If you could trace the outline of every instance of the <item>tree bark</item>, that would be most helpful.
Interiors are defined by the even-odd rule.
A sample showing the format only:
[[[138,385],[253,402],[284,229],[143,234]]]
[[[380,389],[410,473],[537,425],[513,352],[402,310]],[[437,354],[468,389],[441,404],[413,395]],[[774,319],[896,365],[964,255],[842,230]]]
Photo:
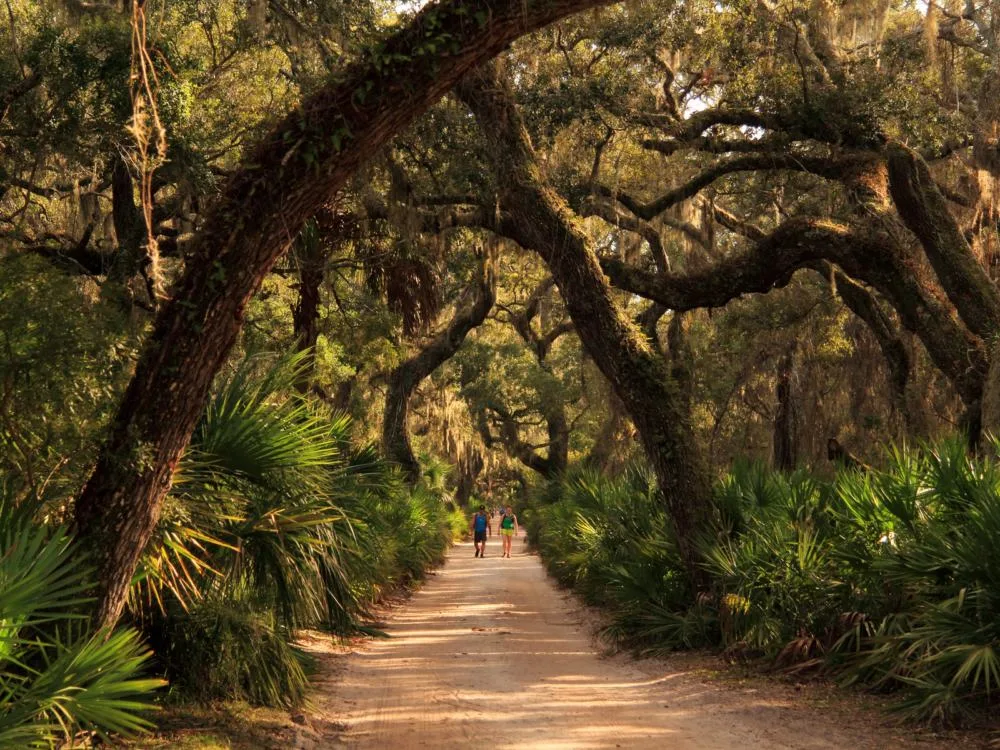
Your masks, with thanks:
[[[465,73],[496,55],[515,39],[579,10],[609,4],[613,0],[451,0],[429,4],[404,28],[369,51],[289,114],[246,158],[241,168],[230,178],[191,246],[191,258],[170,303],[159,312],[154,330],[120,406],[93,473],[75,507],[78,533],[94,557],[99,585],[95,619],[102,626],[114,625],[122,612],[131,576],[155,527],[176,466],[207,399],[211,383],[231,349],[242,326],[246,306],[272,266],[308,218],[343,185],[361,164],[454,86]]]
[[[141,210],[135,202],[134,183],[127,165],[121,157],[117,155],[113,158],[111,179],[112,197],[112,217],[117,243],[118,256],[116,260],[117,274],[121,279],[127,280],[139,272],[141,264],[140,251],[145,232],[145,226]]]
[[[779,361],[777,371],[776,398],[777,405],[773,425],[773,465],[776,470],[788,472],[794,470],[796,463],[795,437],[794,433],[795,419],[794,400],[792,394],[792,376],[794,364],[794,349],[782,356]]]
[[[484,259],[481,278],[477,282],[473,303],[469,309],[457,311],[448,328],[433,340],[431,344],[416,355],[401,364],[390,373],[383,422],[382,441],[386,457],[400,466],[411,483],[419,480],[421,472],[419,463],[413,451],[407,426],[409,399],[419,384],[456,353],[469,332],[483,323],[495,301],[495,277],[492,264],[488,259]]]
[[[889,385],[892,395],[893,406],[902,416],[908,426],[912,421],[906,399],[906,390],[911,374],[911,361],[907,350],[894,325],[872,294],[862,286],[831,266],[827,265],[819,269],[824,276],[832,279],[838,294],[845,305],[849,309],[866,324],[878,343],[886,363]]]
[[[293,324],[297,352],[307,352],[308,361],[295,385],[299,392],[304,393],[308,391],[313,376],[315,360],[315,348],[318,341],[321,294],[321,288],[324,281],[328,250],[319,242],[315,231],[307,224],[299,236],[295,256],[299,279],[297,287],[298,297],[292,310]]]
[[[670,375],[663,359],[655,354],[644,334],[619,310],[590,242],[567,204],[544,182],[528,136],[509,89],[492,65],[469,76],[458,88],[459,96],[470,108],[478,119],[496,175],[505,212],[501,219],[501,232],[526,248],[536,251],[545,261],[563,297],[582,344],[614,388],[633,420],[658,479],[663,501],[674,526],[680,555],[694,586],[705,584],[696,539],[708,527],[711,498],[711,481],[677,383]]]
[[[973,253],[958,223],[952,215],[925,162],[911,150],[901,146],[893,146],[889,153],[889,184],[895,206],[904,223],[919,239],[941,285],[969,330],[984,340],[991,341],[1000,330],[1000,293]]]

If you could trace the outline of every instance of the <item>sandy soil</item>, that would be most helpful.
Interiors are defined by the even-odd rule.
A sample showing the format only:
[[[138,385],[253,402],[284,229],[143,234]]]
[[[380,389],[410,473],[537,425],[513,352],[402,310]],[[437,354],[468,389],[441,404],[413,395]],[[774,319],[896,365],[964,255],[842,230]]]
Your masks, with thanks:
[[[515,540],[513,558],[501,559],[495,537],[485,559],[475,559],[471,544],[455,546],[446,565],[404,605],[393,612],[388,625],[389,639],[375,640],[348,656],[330,657],[316,683],[317,692],[295,745],[300,748],[469,748],[477,743],[492,748],[533,748],[548,750],[586,750],[592,748],[668,748],[672,750],[762,749],[871,750],[878,748],[941,750],[960,746],[955,738],[935,738],[893,725],[889,718],[857,704],[822,706],[809,686],[803,691],[765,681],[718,680],[691,668],[691,660],[634,661],[624,657],[602,658],[573,599],[550,583],[538,558],[525,552],[520,538]]]

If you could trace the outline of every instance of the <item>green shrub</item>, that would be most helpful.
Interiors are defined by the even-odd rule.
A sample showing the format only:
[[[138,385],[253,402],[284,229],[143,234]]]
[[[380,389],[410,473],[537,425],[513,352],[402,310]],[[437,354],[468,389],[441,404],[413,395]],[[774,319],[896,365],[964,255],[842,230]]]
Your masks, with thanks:
[[[579,472],[537,490],[524,517],[532,539],[555,578],[574,587],[587,601],[607,608],[613,620],[606,633],[617,645],[645,652],[713,645],[744,656],[764,657],[780,667],[821,668],[841,675],[847,681],[900,692],[899,708],[914,718],[948,721],[995,701],[1000,690],[1000,470],[996,457],[969,458],[963,441],[957,439],[918,449],[890,449],[881,470],[840,472],[833,481],[820,480],[802,471],[784,475],[757,464],[738,464],[717,484],[714,502],[715,530],[701,541],[703,564],[711,579],[712,589],[696,594],[689,587],[652,479],[636,469],[616,478]]]
[[[573,586],[590,603],[608,607],[614,619],[604,634],[619,644],[641,649],[658,647],[662,642],[663,616],[669,615],[669,625],[675,625],[674,616],[691,598],[689,583],[682,570],[668,522],[659,504],[655,480],[648,472],[636,466],[620,477],[612,478],[587,470],[574,473],[559,481],[562,498],[552,503],[552,486],[544,487],[532,498],[523,516],[532,542],[538,547],[551,573],[564,584]],[[685,629],[686,638],[702,642],[694,627]]]
[[[950,441],[919,453],[914,466],[912,456],[905,472],[897,460],[881,477],[888,491],[904,498],[900,530],[892,539],[889,552],[877,560],[875,567],[888,586],[900,593],[889,613],[872,619],[869,637],[852,641],[854,657],[845,664],[846,679],[907,689],[899,708],[911,716],[949,722],[970,709],[994,701],[1000,692],[1000,469],[995,458],[969,458],[959,441]]]
[[[154,539],[145,552],[131,597],[131,610],[157,644],[158,657],[178,692],[202,700],[233,697],[268,705],[290,705],[302,699],[305,683],[299,656],[290,644],[295,627],[319,627],[339,635],[365,631],[369,609],[387,590],[421,578],[429,567],[441,562],[458,526],[444,483],[445,467],[431,464],[424,481],[413,489],[369,446],[352,445],[350,419],[331,414],[293,389],[306,361],[300,354],[272,363],[249,357],[232,375],[220,383],[195,432]]]
[[[87,569],[81,568],[65,528],[47,528],[33,521],[33,503],[16,506],[6,484],[0,497],[0,623],[0,747],[49,747],[72,738],[78,731],[91,730],[103,736],[110,732],[130,735],[144,732],[152,726],[141,714],[151,708],[143,699],[164,683],[160,680],[142,678],[150,653],[134,630],[120,630],[110,634],[88,630],[86,615],[80,614],[82,605],[87,605]]]
[[[189,611],[171,616],[160,634],[158,652],[169,666],[168,676],[173,690],[187,698],[203,701],[224,699],[241,700],[258,705],[291,707],[302,703],[308,686],[306,655],[291,645],[292,633],[272,614],[255,610],[228,597],[220,601],[202,601]]]

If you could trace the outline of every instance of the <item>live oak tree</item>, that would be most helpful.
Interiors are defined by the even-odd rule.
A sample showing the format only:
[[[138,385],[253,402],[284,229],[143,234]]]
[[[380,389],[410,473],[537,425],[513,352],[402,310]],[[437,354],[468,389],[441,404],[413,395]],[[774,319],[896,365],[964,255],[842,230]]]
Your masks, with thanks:
[[[98,564],[101,587],[96,620],[109,626],[119,618],[138,557],[154,528],[177,461],[186,446],[214,376],[237,338],[246,304],[306,220],[343,185],[362,162],[454,85],[467,71],[501,51],[511,40],[573,12],[603,4],[600,0],[540,0],[536,2],[433,3],[404,28],[372,50],[302,102],[251,151],[214,202],[192,244],[184,273],[175,288],[173,301],[158,315],[154,331],[125,395],[96,468],[76,504],[76,523]]]
[[[217,369],[249,349],[314,351],[314,364],[297,386],[307,397],[353,411],[378,439],[389,375],[433,336],[412,333],[452,304],[461,284],[454,249],[514,236],[498,248],[496,305],[469,348],[440,366],[408,400],[420,445],[460,465],[464,498],[499,476],[553,476],[578,462],[617,464],[633,453],[635,428],[647,449],[651,426],[631,423],[637,401],[621,399],[622,375],[594,353],[594,338],[571,320],[611,307],[627,370],[668,384],[664,409],[689,421],[666,441],[688,441],[703,460],[660,460],[659,472],[677,513],[705,505],[707,478],[682,492],[667,473],[705,476],[745,452],[785,465],[822,460],[831,435],[862,456],[882,439],[931,435],[960,419],[972,434],[998,420],[995,165],[997,44],[991,3],[917,12],[907,6],[786,4],[628,2],[601,14],[580,14],[512,47],[509,100],[520,110],[544,203],[569,225],[523,226],[537,205],[510,204],[511,184],[494,178],[474,122],[463,105],[440,97],[472,68],[523,31],[590,3],[441,4],[387,41],[379,41],[393,11],[374,3],[234,2],[166,5],[149,32],[163,67],[158,102],[169,136],[169,157],[153,178],[153,219],[168,301],[116,420],[109,419],[121,389],[120,366],[145,339],[157,303],[148,266],[130,118],[128,20],[118,3],[62,3],[54,14],[30,0],[16,1],[0,67],[0,237],[4,286],[23,291],[24,309],[0,297],[11,338],[0,426],[9,466],[41,485],[53,470],[59,487],[79,487],[108,420],[113,435],[77,509],[81,529],[100,553],[108,584],[101,618],[114,620],[135,551],[156,522],[158,504]],[[565,286],[537,252],[545,226],[571,237],[572,266],[601,263],[567,317],[556,299]],[[73,419],[53,412],[48,393],[66,393],[79,374]],[[106,369],[86,366],[70,352],[114,351]],[[56,356],[73,367],[63,383],[36,360]],[[480,375],[493,359],[509,382],[497,385]],[[49,332],[66,321],[40,348],[23,319]],[[443,297],[427,285],[433,274],[442,280]]]
[[[609,259],[603,266],[617,285],[677,310],[719,306],[743,294],[783,286],[797,269],[813,269],[842,284],[844,303],[868,323],[883,349],[897,402],[903,402],[908,366],[892,322],[880,308],[888,302],[903,327],[919,337],[934,364],[949,378],[966,408],[965,423],[974,441],[978,435],[984,383],[989,365],[988,346],[996,331],[997,289],[980,257],[995,241],[989,200],[951,188],[927,164],[954,162],[953,155],[985,140],[980,134],[987,125],[958,108],[956,117],[930,96],[903,110],[892,100],[908,86],[930,92],[940,85],[937,74],[960,88],[977,86],[976,56],[988,57],[990,7],[986,4],[971,9],[967,17],[948,16],[935,28],[929,55],[941,46],[953,53],[953,62],[920,82],[903,54],[920,52],[921,37],[911,31],[920,17],[901,15],[888,24],[881,9],[853,24],[829,10],[805,7],[787,18],[775,16],[771,28],[748,26],[750,19],[736,11],[721,23],[750,32],[706,67],[682,67],[698,59],[700,42],[652,52],[664,75],[664,87],[656,111],[627,111],[618,101],[607,106],[650,133],[638,145],[663,157],[668,165],[693,160],[706,164],[676,186],[647,200],[619,187],[593,182],[588,189],[610,200],[634,220],[648,221],[700,196],[717,226],[745,240],[746,248],[690,274],[640,271]],[[807,187],[790,207],[777,202],[783,221],[752,213],[740,217],[711,195],[713,186],[742,174],[778,175],[798,172],[810,177],[796,188]],[[681,110],[693,93],[713,105],[685,115]],[[771,43],[773,48],[755,65],[744,56]],[[754,82],[746,73],[762,66],[769,76]],[[826,198],[826,206],[809,200],[810,194]],[[715,65],[743,65],[722,71]]]
[[[694,583],[703,581],[696,544],[697,535],[706,529],[711,491],[707,468],[694,436],[681,385],[663,360],[631,320],[624,316],[615,302],[592,245],[568,206],[541,178],[537,161],[509,87],[491,65],[464,80],[458,94],[476,115],[482,130],[497,179],[501,211],[499,231],[540,255],[551,272],[583,344],[626,407],[657,476],[664,502],[677,533],[678,550]]]
[[[454,316],[445,329],[417,352],[394,368],[389,375],[382,429],[383,448],[387,457],[401,466],[411,483],[420,478],[420,465],[412,449],[408,424],[409,402],[417,386],[448,360],[454,356],[470,331],[483,323],[494,304],[496,291],[495,271],[489,258],[485,258],[469,290],[468,301],[460,299]]]

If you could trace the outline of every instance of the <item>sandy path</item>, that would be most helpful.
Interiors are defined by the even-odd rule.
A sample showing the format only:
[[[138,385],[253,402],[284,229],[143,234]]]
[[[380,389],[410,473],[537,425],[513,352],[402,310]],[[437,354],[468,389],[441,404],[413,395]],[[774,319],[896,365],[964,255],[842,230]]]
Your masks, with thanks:
[[[491,748],[585,749],[594,748],[667,748],[671,750],[844,749],[957,747],[952,741],[905,742],[906,730],[891,729],[888,721],[845,714],[843,710],[818,711],[806,702],[793,700],[779,687],[772,691],[728,685],[680,670],[669,663],[599,657],[571,598],[551,585],[537,557],[524,553],[521,538],[514,541],[515,556],[501,560],[495,537],[485,559],[474,559],[471,544],[455,546],[446,565],[392,617],[388,630],[392,638],[379,640],[348,657],[342,671],[317,685],[316,711],[339,736],[328,733],[315,747],[396,748],[470,748],[475,743]]]

